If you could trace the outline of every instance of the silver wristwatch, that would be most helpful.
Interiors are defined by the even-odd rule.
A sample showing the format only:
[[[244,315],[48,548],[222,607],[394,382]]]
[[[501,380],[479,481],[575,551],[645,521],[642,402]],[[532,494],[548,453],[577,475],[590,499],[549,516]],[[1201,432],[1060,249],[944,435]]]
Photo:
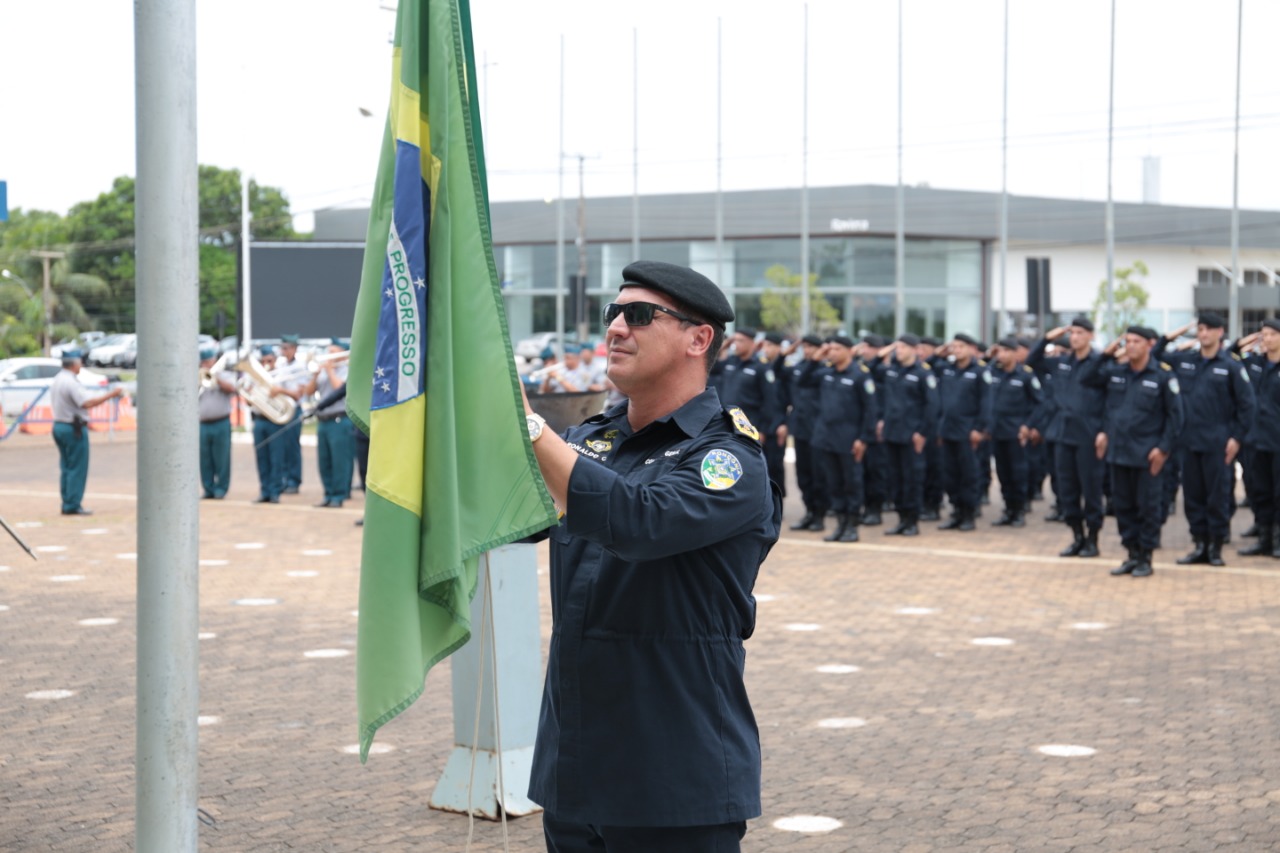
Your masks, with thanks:
[[[537,442],[544,432],[546,422],[543,417],[535,413],[526,414],[526,422],[531,443]]]

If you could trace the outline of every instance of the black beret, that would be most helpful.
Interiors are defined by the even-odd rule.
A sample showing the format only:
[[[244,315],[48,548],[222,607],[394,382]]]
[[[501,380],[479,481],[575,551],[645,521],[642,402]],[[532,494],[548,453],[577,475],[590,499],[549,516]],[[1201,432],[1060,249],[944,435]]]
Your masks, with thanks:
[[[1211,311],[1204,311],[1199,314],[1198,319],[1198,324],[1203,325],[1209,328],[1225,328],[1226,323],[1223,317],[1215,312]]]
[[[872,333],[873,334],[868,334],[863,337],[863,342],[875,348],[880,349],[886,346],[888,342],[884,336]]]
[[[921,343],[927,345],[937,347],[941,346],[942,343],[940,339],[932,336],[923,336],[921,339]]]
[[[830,336],[828,339],[829,342],[841,345],[850,348],[854,346],[853,340],[845,334],[839,333]]]
[[[734,320],[735,314],[722,290],[708,278],[689,268],[664,262],[643,260],[634,262],[625,267],[622,272],[623,282],[620,289],[636,286],[648,288],[663,293],[688,310],[711,323],[722,326]]]
[[[1148,340],[1154,340],[1159,337],[1158,333],[1152,328],[1139,325],[1131,325],[1126,330],[1126,334],[1133,334],[1144,338]]]
[[[918,346],[921,342],[919,336],[908,332],[899,336],[897,340],[913,347]]]
[[[774,332],[767,332],[764,337],[765,341],[776,344],[782,344],[784,339],[780,333]]]
[[[814,334],[810,333],[803,336],[802,341],[804,343],[816,346],[821,346],[823,342],[822,338]]]
[[[757,331],[753,328],[742,326],[736,328],[734,334],[740,334],[745,336],[754,340],[757,336]]]
[[[1088,317],[1081,315],[1073,318],[1069,324],[1069,326],[1079,327],[1091,332],[1094,332],[1094,325]]]
[[[979,346],[978,341],[968,334],[962,332],[954,334],[954,339],[962,342],[971,346]]]
[[[996,345],[1000,347],[1012,350],[1016,349],[1020,346],[1024,345],[1020,340],[1012,336],[1008,336],[999,340]]]
[[[1033,345],[1033,341],[1025,337],[1019,337],[1015,339],[1017,347],[1030,349]]]
[[[1267,328],[1280,332],[1280,319],[1272,318],[1262,320],[1262,327]]]

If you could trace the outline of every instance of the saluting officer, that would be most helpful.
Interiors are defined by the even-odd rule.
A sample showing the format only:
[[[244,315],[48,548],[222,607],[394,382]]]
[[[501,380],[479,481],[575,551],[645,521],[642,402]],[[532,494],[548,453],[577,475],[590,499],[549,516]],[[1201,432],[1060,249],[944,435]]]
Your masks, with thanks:
[[[774,402],[771,420],[766,424],[758,425],[764,437],[764,451],[770,478],[777,484],[785,497],[786,491],[785,454],[788,432],[784,383],[785,359],[783,351],[784,337],[778,332],[767,332],[760,344],[758,359],[766,368],[766,374],[773,377],[772,387]]]
[[[952,518],[938,526],[942,530],[972,531],[978,504],[978,475],[976,451],[983,438],[987,408],[987,394],[992,379],[989,373],[976,359],[977,342],[968,334],[958,333],[949,346],[955,361],[943,361],[939,367],[937,381],[941,412],[939,433],[945,486],[953,505]]]
[[[825,541],[857,542],[864,495],[863,461],[869,441],[874,440],[877,412],[875,400],[876,386],[868,367],[855,361],[853,354],[854,341],[842,334],[831,336],[814,358],[806,361],[798,380],[802,387],[816,387],[819,395],[819,408],[813,434],[813,446],[821,455],[821,465],[826,477],[827,493],[838,522],[836,530],[825,537]]]
[[[795,453],[795,474],[806,514],[789,529],[820,531],[825,528],[824,517],[830,504],[826,496],[825,478],[820,456],[812,444],[813,432],[819,409],[819,388],[800,386],[799,377],[810,361],[819,361],[823,340],[816,335],[806,334],[799,343],[803,357],[794,363],[786,366],[780,374],[779,389],[783,405],[787,411],[786,422]]]
[[[988,370],[992,382],[989,397],[988,430],[992,436],[994,457],[1004,503],[1004,510],[1000,518],[992,522],[994,526],[1024,527],[1028,501],[1028,446],[1030,442],[1032,425],[1043,400],[1042,386],[1033,370],[1018,360],[1018,341],[1011,337],[1000,340],[995,346],[994,363]]]
[[[1252,546],[1240,549],[1238,553],[1245,556],[1268,556],[1280,558],[1280,319],[1264,319],[1260,332],[1240,340],[1238,346],[1246,351],[1260,339],[1263,351],[1244,358],[1255,389],[1257,407],[1255,420],[1246,443],[1250,451],[1250,466],[1253,486],[1251,504],[1258,530],[1258,541]]]
[[[1094,326],[1087,317],[1076,316],[1069,327],[1052,329],[1030,352],[1027,363],[1035,370],[1051,374],[1055,411],[1046,438],[1055,444],[1054,463],[1057,471],[1058,507],[1073,533],[1073,541],[1059,556],[1097,557],[1098,534],[1103,524],[1102,489],[1104,465],[1095,452],[1095,438],[1102,430],[1106,392],[1090,380],[1102,367],[1102,355],[1092,349]],[[1064,334],[1069,334],[1069,350],[1065,355],[1049,357],[1044,354],[1049,343],[1059,341]]]
[[[1110,465],[1113,503],[1122,544],[1128,550],[1128,559],[1110,573],[1116,576],[1128,574],[1141,578],[1152,574],[1152,553],[1158,546],[1162,518],[1161,470],[1176,446],[1183,425],[1183,410],[1178,379],[1169,366],[1150,358],[1158,334],[1148,327],[1129,326],[1123,339],[1124,353],[1121,363],[1110,364],[1085,380],[1095,386],[1105,388],[1106,400],[1104,428],[1095,439],[1096,454]],[[1105,352],[1112,358],[1122,342],[1117,338]]]
[[[922,502],[921,521],[936,521],[940,519],[941,505],[945,488],[944,466],[942,449],[938,442],[930,440],[925,449],[925,472],[922,493]],[[920,344],[917,348],[917,354],[922,364],[926,365],[937,377],[942,367],[947,364],[947,357],[942,353],[943,343],[938,337],[922,336]]]
[[[756,350],[756,330],[748,328],[738,328],[730,339],[728,356],[717,362],[712,374],[720,399],[727,405],[740,408],[761,435],[762,447],[768,437],[772,437],[781,421],[777,397],[776,378],[771,365],[767,364]],[[785,483],[775,480],[781,490]]]
[[[894,492],[893,497],[899,520],[895,527],[884,532],[888,535],[917,536],[921,506],[926,444],[935,438],[937,425],[937,382],[931,370],[919,362],[916,350],[920,339],[912,333],[903,333],[895,343],[882,352],[883,362],[875,376],[877,388],[883,388],[882,418],[877,425],[877,439],[884,442],[888,450],[890,478]]]
[[[891,498],[888,454],[886,445],[878,438],[869,445],[863,461],[865,494],[864,509],[861,524],[865,526],[879,526],[882,522],[882,513],[886,504]],[[854,354],[859,363],[866,365],[874,376],[881,367],[881,353],[889,343],[884,337],[876,334],[867,334],[855,345]],[[877,421],[883,420],[884,394],[878,394],[876,399]]]
[[[1215,312],[1201,312],[1195,327],[1200,352],[1167,352],[1166,347],[1189,329],[1190,325],[1161,338],[1154,352],[1161,361],[1171,366],[1182,392],[1185,421],[1179,444],[1182,465],[1185,511],[1194,544],[1192,552],[1177,560],[1178,564],[1224,565],[1221,549],[1230,532],[1230,489],[1233,484],[1232,467],[1244,441],[1252,427],[1256,402],[1247,370],[1236,355],[1225,352],[1222,345],[1226,321]]]
[[[1044,499],[1044,482],[1047,476],[1056,501],[1056,475],[1050,462],[1049,443],[1043,438],[1053,414],[1053,404],[1050,386],[1041,374],[1033,370],[1033,374],[1039,382],[1042,396],[1040,404],[1035,411],[1029,424],[1029,440],[1026,446],[1028,473],[1027,493],[1028,497],[1027,510],[1031,502]],[[1032,342],[1022,336],[1015,339],[1017,346],[1017,363],[1020,367],[1026,365]]]

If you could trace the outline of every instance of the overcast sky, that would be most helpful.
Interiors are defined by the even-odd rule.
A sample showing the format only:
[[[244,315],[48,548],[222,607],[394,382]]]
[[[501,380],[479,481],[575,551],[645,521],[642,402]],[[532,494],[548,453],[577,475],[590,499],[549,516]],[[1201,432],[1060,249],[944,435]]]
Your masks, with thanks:
[[[804,9],[801,0],[542,0],[471,0],[485,125],[491,194],[495,200],[553,198],[559,193],[560,45],[564,41],[565,194],[578,195],[577,154],[583,154],[587,195],[630,195],[633,184],[633,37],[638,44],[639,192],[714,191],[717,181],[717,20],[722,30],[722,183],[725,189],[798,186],[804,177]],[[376,0],[198,0],[199,162],[246,169],[262,182],[283,188],[300,217],[319,208],[368,203],[387,102],[393,15]],[[133,4],[124,0],[0,0],[0,178],[9,182],[9,206],[62,211],[107,189],[115,176],[134,173]],[[1143,156],[1159,156],[1163,203],[1230,207],[1237,5],[1228,0],[1117,0],[1114,193],[1117,200],[1141,201]],[[1008,189],[1015,194],[1105,199],[1110,0],[1010,0]],[[904,181],[941,188],[999,190],[1001,183],[1001,108],[1003,0],[904,0]],[[813,186],[897,181],[897,3],[892,0],[811,0],[808,4],[808,181]],[[1280,74],[1275,69],[1280,0],[1245,0],[1240,201],[1245,208],[1280,210]]]

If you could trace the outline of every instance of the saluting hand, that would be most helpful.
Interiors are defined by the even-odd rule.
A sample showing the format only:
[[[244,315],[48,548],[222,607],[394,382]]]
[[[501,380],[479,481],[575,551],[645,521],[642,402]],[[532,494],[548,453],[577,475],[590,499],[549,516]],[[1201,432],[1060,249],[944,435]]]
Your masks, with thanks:
[[[1095,439],[1095,447],[1096,457],[1100,460],[1104,458],[1108,444],[1108,438],[1106,434],[1099,432]]]
[[[1053,329],[1048,332],[1045,337],[1052,342],[1056,342],[1067,330],[1067,327],[1060,326]]]
[[[1149,469],[1152,476],[1154,477],[1159,475],[1169,455],[1163,452],[1158,448],[1153,448],[1148,455]]]

